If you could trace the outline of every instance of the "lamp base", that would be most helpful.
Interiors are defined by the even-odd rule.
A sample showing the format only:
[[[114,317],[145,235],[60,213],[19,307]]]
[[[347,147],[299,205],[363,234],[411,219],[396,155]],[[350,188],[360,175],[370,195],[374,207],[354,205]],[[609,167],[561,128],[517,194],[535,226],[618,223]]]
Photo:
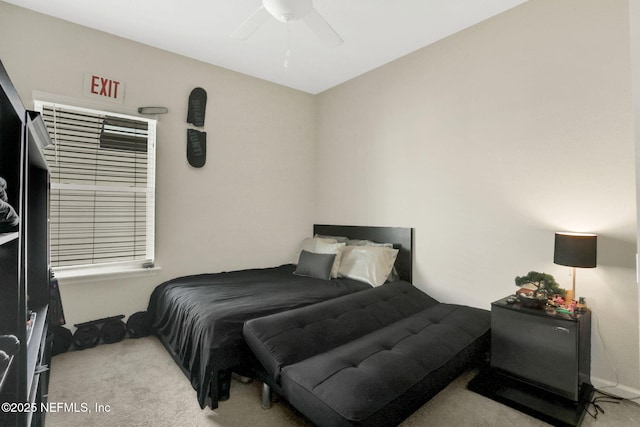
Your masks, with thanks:
[[[574,294],[573,290],[569,289],[570,290],[566,290],[565,296],[564,298],[565,302],[573,301],[575,297]]]

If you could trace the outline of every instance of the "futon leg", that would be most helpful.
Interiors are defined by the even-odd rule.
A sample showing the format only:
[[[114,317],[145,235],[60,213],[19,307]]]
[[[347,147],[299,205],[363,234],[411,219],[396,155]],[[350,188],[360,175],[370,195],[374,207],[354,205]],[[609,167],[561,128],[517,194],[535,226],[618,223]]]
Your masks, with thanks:
[[[270,409],[271,407],[271,395],[272,397],[271,388],[265,383],[263,383],[262,390],[261,401],[261,405],[263,409]]]

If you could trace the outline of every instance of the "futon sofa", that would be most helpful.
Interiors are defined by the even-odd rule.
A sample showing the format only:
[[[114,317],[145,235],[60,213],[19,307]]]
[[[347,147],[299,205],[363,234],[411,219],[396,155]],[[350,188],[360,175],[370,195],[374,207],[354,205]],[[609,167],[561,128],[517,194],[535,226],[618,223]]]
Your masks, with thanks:
[[[398,281],[316,304],[247,321],[242,329],[245,340],[265,369],[264,383],[286,399],[303,414],[318,426],[396,425],[416,410],[475,362],[483,360],[489,346],[490,311],[464,306],[440,303],[406,281]]]

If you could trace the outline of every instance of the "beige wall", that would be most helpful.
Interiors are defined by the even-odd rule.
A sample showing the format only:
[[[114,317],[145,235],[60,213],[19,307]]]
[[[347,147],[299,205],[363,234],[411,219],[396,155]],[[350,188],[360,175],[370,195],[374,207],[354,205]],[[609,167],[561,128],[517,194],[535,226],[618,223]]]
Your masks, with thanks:
[[[62,291],[69,324],[144,309],[154,286],[163,280],[184,274],[286,263],[293,247],[315,222],[415,227],[416,237],[414,283],[441,300],[489,308],[489,303],[514,291],[513,277],[535,270],[551,273],[566,287],[570,285],[569,269],[552,264],[554,230],[599,232],[599,267],[577,272],[578,294],[585,296],[594,313],[592,372],[598,385],[620,382],[619,392],[640,393],[637,286],[635,282],[636,218],[628,4],[626,0],[531,0],[521,6],[315,97],[0,3],[0,57],[29,108],[33,91],[56,93],[82,101],[82,74],[87,71],[122,79],[126,84],[125,109],[154,104],[168,107],[171,113],[160,117],[158,140],[157,258],[162,272],[146,277],[62,285]],[[209,158],[204,170],[190,169],[185,158],[186,99],[190,90],[198,85],[208,90],[207,125]]]
[[[629,4],[631,40],[632,81],[633,103],[634,131],[635,151],[636,173],[636,193],[640,192],[640,95],[640,3],[632,0]],[[640,259],[636,254],[636,280],[640,283],[640,275],[638,263]],[[636,197],[636,202],[637,210],[636,215],[638,223],[640,223],[640,200]],[[640,242],[640,231],[636,227],[637,241]],[[640,294],[638,300],[640,306]]]
[[[595,316],[593,326],[592,376],[601,384],[619,381],[623,390],[638,393],[640,383],[638,329],[638,293],[635,281],[636,223],[634,146],[631,107],[629,21],[627,0],[531,0],[523,5],[326,92],[318,95],[318,199],[317,222],[415,226],[416,240],[414,283],[441,300],[489,308],[491,302],[515,291],[514,277],[535,270],[550,273],[565,287],[571,287],[570,268],[552,264],[554,231],[587,231],[599,233],[599,268],[577,270],[577,294],[585,297]]]
[[[0,56],[26,106],[33,108],[33,90],[61,95],[69,102],[94,107],[82,93],[83,73],[91,72],[123,81],[127,85],[124,106],[104,104],[97,108],[137,111],[138,106],[160,105],[169,108],[169,114],[159,116],[157,140],[157,208],[156,257],[161,270],[158,274],[113,280],[103,279],[88,283],[63,283],[61,289],[68,325],[112,315],[126,314],[146,309],[151,291],[160,282],[180,275],[283,264],[289,261],[294,248],[302,238],[310,234],[314,209],[315,99],[310,95],[38,14],[0,2]],[[187,98],[191,90],[199,85],[208,91],[206,122],[208,158],[203,169],[190,168],[186,159]]]

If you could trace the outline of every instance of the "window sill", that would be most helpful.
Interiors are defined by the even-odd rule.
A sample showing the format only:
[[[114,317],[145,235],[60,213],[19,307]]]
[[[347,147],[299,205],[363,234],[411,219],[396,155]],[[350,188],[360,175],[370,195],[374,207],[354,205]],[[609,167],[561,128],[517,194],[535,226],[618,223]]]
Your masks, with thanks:
[[[76,270],[54,271],[55,277],[61,285],[94,282],[98,281],[111,280],[148,275],[157,274],[162,268],[155,266],[151,268],[136,267],[104,268],[97,268]]]

